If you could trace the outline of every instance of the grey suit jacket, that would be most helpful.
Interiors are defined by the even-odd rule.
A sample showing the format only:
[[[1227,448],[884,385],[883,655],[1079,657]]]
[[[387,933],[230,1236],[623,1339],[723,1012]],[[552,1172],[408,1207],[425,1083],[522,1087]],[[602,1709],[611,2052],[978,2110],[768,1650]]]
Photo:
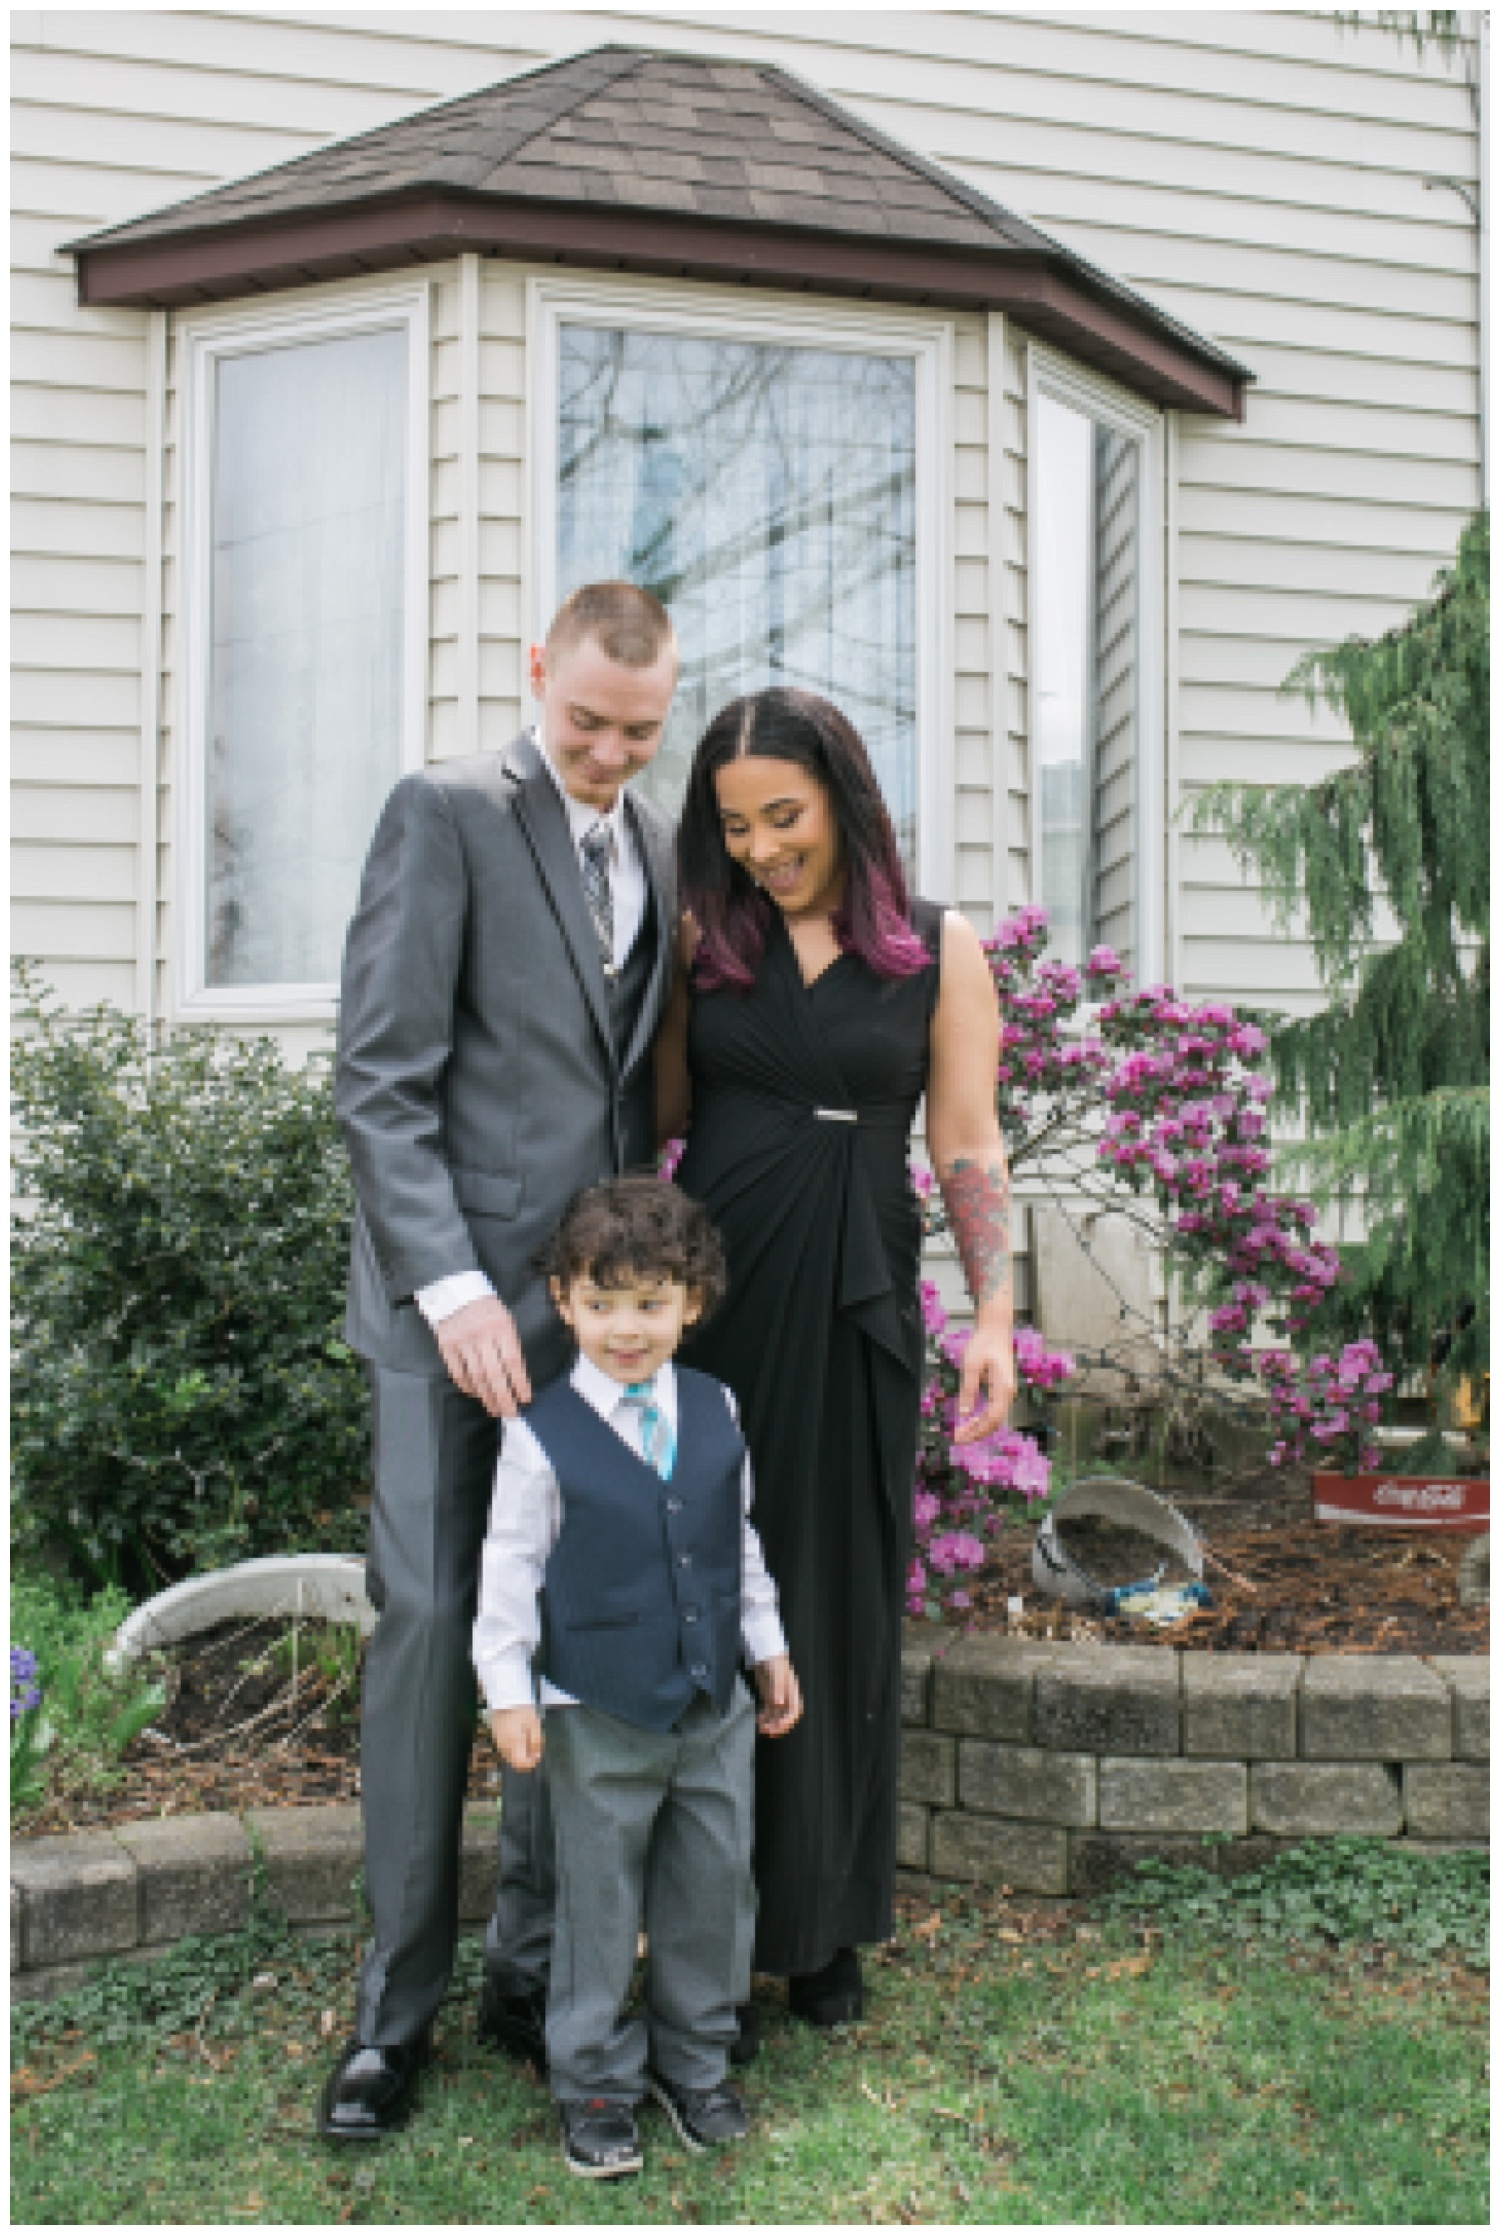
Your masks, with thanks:
[[[353,1170],[357,1207],[352,1239],[347,1338],[371,1361],[400,1370],[443,1372],[439,1350],[412,1297],[438,1277],[481,1268],[513,1312],[534,1382],[563,1369],[571,1344],[530,1261],[578,1188],[656,1156],[651,1046],[670,988],[676,909],[671,829],[656,809],[627,795],[627,811],[653,889],[655,958],[630,1045],[620,1061],[611,1034],[606,986],[565,811],[530,732],[501,754],[433,766],[400,781],[387,800],[370,849],[344,952],[335,1102]]]

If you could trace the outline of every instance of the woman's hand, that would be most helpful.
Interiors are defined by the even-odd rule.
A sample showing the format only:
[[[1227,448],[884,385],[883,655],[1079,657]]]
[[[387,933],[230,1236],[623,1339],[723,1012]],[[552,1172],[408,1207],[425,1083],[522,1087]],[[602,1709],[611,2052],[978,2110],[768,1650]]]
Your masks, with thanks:
[[[1017,1378],[1010,1323],[1008,1319],[1002,1326],[976,1326],[964,1351],[957,1404],[959,1424],[954,1437],[955,1444],[968,1444],[984,1439],[1004,1425],[1015,1396]],[[985,1397],[984,1410],[976,1412],[982,1389]]]
[[[514,1771],[528,1772],[537,1768],[543,1757],[544,1743],[541,1719],[534,1705],[491,1711],[489,1719],[492,1736],[503,1761]]]

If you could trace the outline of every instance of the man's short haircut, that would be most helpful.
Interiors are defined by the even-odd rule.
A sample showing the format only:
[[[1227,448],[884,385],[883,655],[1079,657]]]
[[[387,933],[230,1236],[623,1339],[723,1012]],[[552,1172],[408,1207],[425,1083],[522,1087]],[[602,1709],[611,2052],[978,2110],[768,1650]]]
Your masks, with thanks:
[[[574,1197],[553,1237],[535,1259],[538,1270],[565,1288],[584,1276],[603,1289],[623,1287],[633,1282],[679,1281],[702,1296],[704,1318],[720,1302],[727,1286],[726,1266],[719,1238],[705,1211],[670,1182],[642,1174],[613,1180],[587,1188]]]
[[[552,622],[545,639],[545,654],[550,667],[585,639],[593,638],[612,662],[637,671],[654,666],[666,650],[676,651],[675,630],[666,609],[652,593],[629,582],[616,580],[583,585],[567,598]]]

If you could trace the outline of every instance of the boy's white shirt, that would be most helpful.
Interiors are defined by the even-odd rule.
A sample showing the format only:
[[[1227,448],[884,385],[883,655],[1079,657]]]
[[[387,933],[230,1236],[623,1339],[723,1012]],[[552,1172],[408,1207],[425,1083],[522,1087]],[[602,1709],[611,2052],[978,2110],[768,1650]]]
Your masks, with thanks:
[[[562,1523],[559,1484],[544,1449],[523,1419],[507,1422],[495,1475],[488,1528],[482,1551],[478,1607],[471,1654],[489,1710],[533,1705],[537,1697],[531,1665],[540,1637],[539,1601],[546,1564]],[[746,1659],[753,1665],[786,1652],[775,1586],[766,1570],[760,1540],[749,1517],[753,1496],[752,1468],[747,1454],[743,1465],[742,1636]],[[627,1397],[625,1387],[581,1355],[570,1376],[574,1389],[637,1456],[642,1456],[642,1406]],[[652,1377],[652,1393],[675,1438],[679,1422],[676,1371],[669,1361]],[[576,1705],[571,1696],[541,1679],[542,1706]],[[732,1418],[738,1414],[730,1391],[722,1391]]]

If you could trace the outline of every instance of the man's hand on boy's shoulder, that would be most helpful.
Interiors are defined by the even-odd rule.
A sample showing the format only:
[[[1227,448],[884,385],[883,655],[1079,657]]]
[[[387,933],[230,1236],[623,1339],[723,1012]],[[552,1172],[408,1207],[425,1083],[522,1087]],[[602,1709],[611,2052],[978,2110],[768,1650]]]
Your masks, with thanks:
[[[756,1726],[762,1736],[779,1737],[789,1732],[801,1718],[802,1700],[799,1683],[789,1657],[784,1653],[756,1664],[753,1674],[760,1703]]]
[[[492,1710],[489,1717],[490,1727],[496,1747],[506,1765],[517,1772],[527,1772],[536,1768],[543,1758],[544,1742],[540,1715],[534,1706],[525,1706]]]

